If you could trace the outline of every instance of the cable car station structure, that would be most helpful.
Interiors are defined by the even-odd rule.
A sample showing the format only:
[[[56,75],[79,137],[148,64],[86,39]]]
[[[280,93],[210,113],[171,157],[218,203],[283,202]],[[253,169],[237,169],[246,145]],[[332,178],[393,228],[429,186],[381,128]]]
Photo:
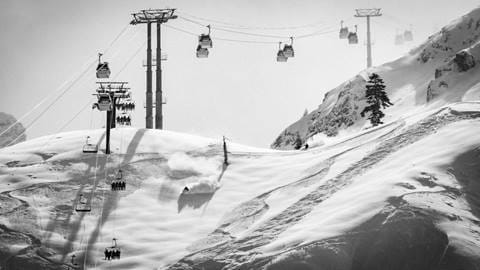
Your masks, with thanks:
[[[146,83],[146,129],[153,129],[153,103],[152,80],[152,60],[151,37],[151,27],[152,23],[156,23],[157,28],[156,29],[157,38],[156,59],[162,59],[161,52],[161,24],[168,22],[168,20],[178,18],[174,15],[175,9],[151,9],[147,10],[142,10],[132,14],[133,20],[129,23],[133,25],[142,24],[147,24],[147,60]],[[155,97],[156,101],[155,112],[155,129],[163,129],[163,110],[162,105],[164,104],[162,100],[162,74],[161,61],[157,61],[156,66],[156,88]]]

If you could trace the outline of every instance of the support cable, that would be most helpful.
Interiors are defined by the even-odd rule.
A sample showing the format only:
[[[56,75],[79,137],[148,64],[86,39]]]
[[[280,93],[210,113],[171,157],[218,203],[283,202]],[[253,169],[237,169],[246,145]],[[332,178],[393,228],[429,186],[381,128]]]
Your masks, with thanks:
[[[178,17],[180,18],[193,21],[198,22],[198,20],[203,21],[216,23],[221,24],[223,28],[239,29],[262,30],[290,30],[306,28],[311,28],[319,25],[323,25],[325,22],[320,21],[302,25],[291,26],[269,27],[262,27],[249,25],[245,25],[235,24],[218,20],[201,17],[189,14],[185,12],[181,12],[177,11],[177,13],[183,16]]]

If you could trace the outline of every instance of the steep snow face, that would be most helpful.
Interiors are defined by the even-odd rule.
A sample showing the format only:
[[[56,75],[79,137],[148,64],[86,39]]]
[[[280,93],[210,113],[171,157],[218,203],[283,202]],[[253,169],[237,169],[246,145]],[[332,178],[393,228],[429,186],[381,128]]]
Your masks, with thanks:
[[[433,35],[422,45],[414,49],[407,55],[393,62],[369,69],[364,71],[352,79],[327,93],[322,103],[318,108],[294,123],[282,132],[272,144],[272,148],[283,149],[292,149],[297,133],[301,138],[303,143],[310,141],[309,144],[319,144],[318,140],[311,139],[316,135],[331,137],[358,131],[370,126],[359,113],[365,106],[365,84],[369,74],[373,72],[377,73],[384,79],[390,99],[395,105],[385,110],[387,121],[392,121],[429,108],[438,108],[451,102],[475,100],[480,99],[480,70],[478,61],[480,60],[480,7],[447,26],[439,32]]]
[[[26,140],[26,134],[22,134],[25,132],[25,129],[21,123],[18,123],[13,127],[9,130],[5,132],[1,137],[0,135],[0,148],[4,147],[13,142],[18,143],[22,142]],[[0,113],[0,133],[4,132],[7,129],[13,124],[17,121],[14,116],[1,112]]]
[[[464,102],[438,109],[434,109],[336,140],[306,151],[278,151],[252,148],[228,142],[229,166],[224,165],[221,139],[209,139],[172,132],[129,128],[112,130],[112,155],[104,155],[104,132],[100,130],[71,132],[42,137],[0,150],[0,267],[12,270],[77,268],[82,269],[391,269],[478,269],[480,265],[480,190],[478,182],[480,131],[480,103]],[[110,185],[121,168],[127,190],[113,192]],[[98,154],[81,152],[87,135],[101,146]],[[121,259],[105,260],[104,250],[115,246],[114,237],[121,252]],[[186,186],[192,192],[182,192]],[[88,208],[90,212],[75,211]]]

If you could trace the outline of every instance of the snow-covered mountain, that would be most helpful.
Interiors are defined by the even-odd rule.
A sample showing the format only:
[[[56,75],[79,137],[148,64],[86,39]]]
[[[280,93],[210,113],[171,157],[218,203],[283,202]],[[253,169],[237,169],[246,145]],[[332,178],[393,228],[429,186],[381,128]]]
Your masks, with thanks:
[[[371,129],[358,114],[364,105],[363,94],[366,72],[330,92],[320,108],[292,126],[289,132],[307,135],[311,127],[333,137],[316,134],[311,147],[303,152],[252,148],[227,141],[228,166],[224,165],[223,141],[166,131],[126,128],[112,129],[112,154],[104,154],[105,136],[104,130],[88,130],[54,134],[0,149],[0,269],[16,270],[59,269],[248,269],[429,270],[480,270],[480,101],[474,101],[480,90],[476,78],[479,72],[476,29],[480,16],[480,10],[475,10],[431,38],[404,58],[371,70],[380,73],[389,86],[389,94],[395,106],[388,108],[385,124]],[[100,145],[98,153],[82,152],[87,135],[92,143]],[[121,251],[120,259],[108,260],[103,253],[113,247]],[[111,190],[120,169],[126,190]],[[279,146],[288,148],[287,135],[279,139]]]
[[[23,134],[25,130],[22,124],[18,123],[0,136],[0,148],[6,146],[12,142],[17,143],[22,142],[26,140],[26,134]],[[3,112],[0,112],[0,133],[2,133],[7,129],[13,124],[17,122],[17,120],[13,116]]]
[[[115,129],[112,133],[112,154],[82,152],[86,136],[91,136],[92,141],[104,145],[103,130],[69,132],[35,139],[0,150],[0,269],[185,269],[473,269],[480,268],[480,170],[480,136],[480,103],[457,103],[440,109],[422,113],[386,124],[307,151],[288,151],[264,150],[228,143],[229,165],[223,167],[223,152],[221,139],[209,139],[165,131],[128,128]],[[104,249],[112,246],[114,237],[122,253],[120,260],[105,260]],[[125,191],[112,191],[110,185],[120,168],[123,172],[123,179],[127,182]],[[76,212],[86,207],[91,207],[91,212]],[[189,187],[190,191],[183,194],[184,187]],[[86,200],[82,205],[81,193]]]
[[[365,106],[365,85],[369,74],[374,72],[379,74],[384,80],[387,86],[387,91],[394,106],[386,110],[388,122],[426,108],[438,108],[447,104],[463,100],[467,101],[480,99],[480,7],[447,26],[437,33],[431,36],[425,43],[414,49],[407,55],[393,62],[366,70],[326,94],[322,103],[318,108],[300,119],[284,130],[272,144],[272,148],[283,149],[292,149],[298,135],[303,142],[319,143],[324,139],[341,134],[349,134],[369,127],[369,123],[359,115]]]

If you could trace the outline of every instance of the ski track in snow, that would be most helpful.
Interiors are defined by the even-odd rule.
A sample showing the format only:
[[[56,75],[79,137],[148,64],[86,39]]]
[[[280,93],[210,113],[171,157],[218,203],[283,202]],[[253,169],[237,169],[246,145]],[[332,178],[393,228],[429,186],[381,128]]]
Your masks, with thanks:
[[[405,146],[412,144],[433,133],[438,129],[450,124],[458,121],[472,119],[480,117],[480,113],[476,112],[457,112],[451,109],[443,109],[423,120],[409,127],[398,135],[383,142],[372,152],[335,177],[330,179],[313,191],[277,215],[262,224],[247,236],[240,239],[231,238],[228,240],[215,246],[204,249],[187,256],[175,264],[170,267],[170,269],[190,269],[199,263],[210,261],[225,265],[224,269],[235,269],[239,268],[241,264],[251,261],[259,253],[256,248],[263,246],[273,241],[281,233],[298,222],[309,213],[313,210],[315,206],[326,200],[335,193],[351,183],[355,177],[362,174],[389,155]],[[248,207],[250,204],[263,206],[256,202],[261,198],[256,198],[252,201],[241,204]],[[242,214],[240,219],[246,218]],[[222,227],[218,228],[221,232]]]

